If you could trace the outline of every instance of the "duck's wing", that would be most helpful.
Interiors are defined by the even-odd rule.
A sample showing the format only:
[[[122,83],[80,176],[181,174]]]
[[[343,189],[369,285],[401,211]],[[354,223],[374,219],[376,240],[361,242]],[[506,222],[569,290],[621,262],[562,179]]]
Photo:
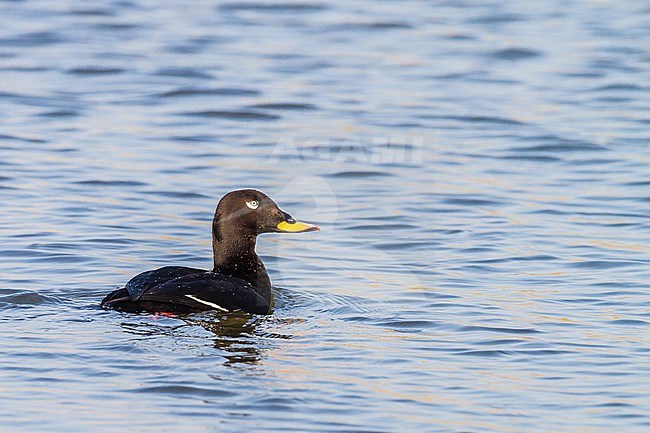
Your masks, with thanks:
[[[143,293],[152,288],[183,276],[199,273],[206,273],[206,270],[177,266],[167,266],[161,268],[144,272],[137,275],[127,282],[125,287],[132,301],[136,301],[140,299]]]
[[[140,295],[138,301],[142,303],[177,305],[197,311],[213,310],[224,311],[230,311],[241,310],[249,313],[260,314],[268,314],[271,307],[271,301],[264,298],[248,283],[241,279],[211,272],[189,273],[185,275],[152,287]]]

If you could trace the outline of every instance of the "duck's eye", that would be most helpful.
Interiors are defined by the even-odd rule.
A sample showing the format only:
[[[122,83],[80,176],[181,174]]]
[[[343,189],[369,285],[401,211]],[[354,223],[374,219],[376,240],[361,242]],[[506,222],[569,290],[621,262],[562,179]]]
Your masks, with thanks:
[[[247,201],[246,204],[250,209],[257,209],[259,205],[259,203],[257,200],[253,200],[251,201]]]

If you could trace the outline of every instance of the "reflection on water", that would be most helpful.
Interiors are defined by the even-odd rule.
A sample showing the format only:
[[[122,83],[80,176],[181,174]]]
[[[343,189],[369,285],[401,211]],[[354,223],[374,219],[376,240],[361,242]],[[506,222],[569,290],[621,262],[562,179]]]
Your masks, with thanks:
[[[195,320],[187,319],[188,323],[195,326],[200,326],[209,331],[215,334],[213,341],[216,350],[226,353],[222,356],[226,359],[225,365],[250,364],[254,364],[258,362],[262,356],[257,329],[257,325],[265,319],[241,313],[232,313],[222,316],[220,320],[209,320],[201,319]],[[290,338],[287,336],[275,335],[274,338]],[[265,338],[271,338],[267,335],[264,335]]]
[[[196,2],[189,7],[171,2],[0,1],[0,261],[0,322],[1,426],[9,431],[311,431],[522,431],[641,432],[650,429],[647,364],[649,341],[648,150],[648,8],[640,2],[489,2],[354,1]],[[210,221],[219,197],[242,186],[262,189],[294,216],[319,224],[324,230],[309,238],[265,234],[257,245],[278,292],[272,317],[209,314],[174,317],[122,314],[98,309],[103,296],[141,271],[164,265],[211,266]]]
[[[184,315],[156,314],[152,315],[146,314],[139,315],[123,314],[123,321],[119,324],[125,333],[145,338],[137,340],[145,341],[147,337],[156,337],[163,336],[178,340],[198,338],[202,341],[211,340],[216,351],[215,355],[225,360],[224,365],[229,366],[236,366],[240,364],[256,364],[270,347],[266,344],[278,339],[285,340],[291,339],[291,335],[277,332],[276,328],[280,329],[294,323],[301,323],[302,319],[295,319],[260,316],[252,316],[248,314],[239,312],[228,313],[206,312],[199,314]],[[198,327],[208,331],[209,335],[197,331]]]

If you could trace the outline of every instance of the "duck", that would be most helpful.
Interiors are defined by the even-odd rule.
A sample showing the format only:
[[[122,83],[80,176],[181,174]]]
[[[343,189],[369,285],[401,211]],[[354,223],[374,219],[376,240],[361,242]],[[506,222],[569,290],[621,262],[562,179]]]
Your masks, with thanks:
[[[256,252],[257,236],[266,233],[301,233],[321,230],[318,226],[296,220],[289,214],[281,210],[269,196],[255,189],[243,189],[229,192],[218,202],[212,223],[213,268],[209,270],[180,266],[166,266],[140,273],[127,282],[124,287],[109,293],[100,303],[101,308],[131,313],[153,313],[184,314],[215,310],[222,312],[240,311],[253,314],[271,314],[273,306],[273,297],[270,278],[262,261]]]

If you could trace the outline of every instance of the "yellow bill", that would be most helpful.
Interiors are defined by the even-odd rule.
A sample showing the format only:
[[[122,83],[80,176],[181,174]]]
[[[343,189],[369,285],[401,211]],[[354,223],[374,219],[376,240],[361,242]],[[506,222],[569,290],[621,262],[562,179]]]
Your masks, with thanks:
[[[286,232],[297,233],[312,231],[320,231],[320,228],[318,226],[298,221],[292,222],[292,223],[285,221],[281,221],[277,226],[278,230],[282,232]]]

